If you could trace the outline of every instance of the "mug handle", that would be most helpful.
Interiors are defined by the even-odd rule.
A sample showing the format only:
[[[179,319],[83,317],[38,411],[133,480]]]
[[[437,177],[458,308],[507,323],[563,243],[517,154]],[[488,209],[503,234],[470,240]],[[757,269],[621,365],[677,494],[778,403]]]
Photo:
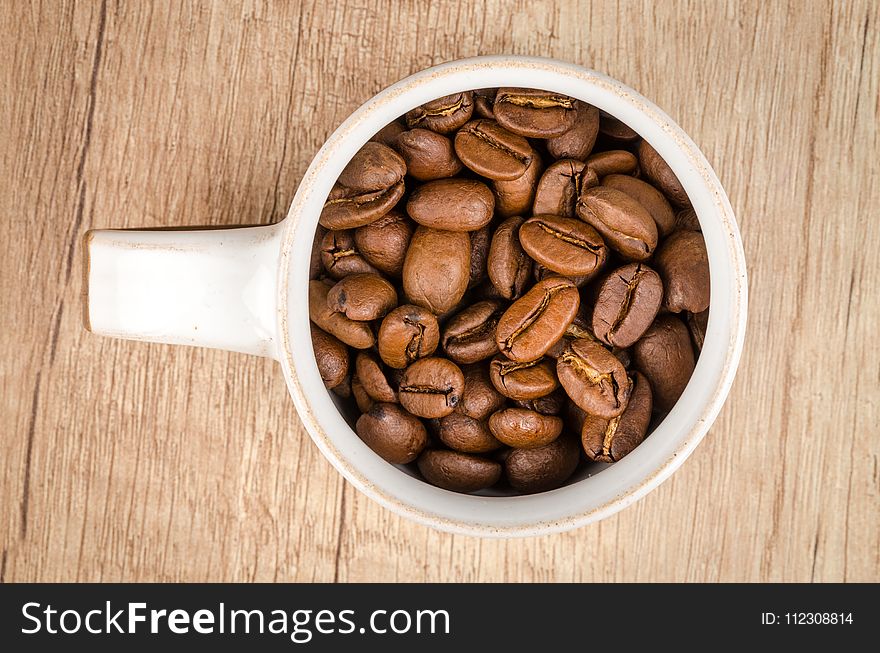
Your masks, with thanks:
[[[281,223],[266,226],[180,230],[91,230],[84,235],[84,327],[98,335],[152,342],[206,347],[278,358],[276,303],[281,236]]]

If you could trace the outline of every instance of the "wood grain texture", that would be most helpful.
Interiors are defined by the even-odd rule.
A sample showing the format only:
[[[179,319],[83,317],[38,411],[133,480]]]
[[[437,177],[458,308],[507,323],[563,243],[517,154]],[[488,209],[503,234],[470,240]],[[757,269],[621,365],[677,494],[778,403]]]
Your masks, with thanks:
[[[880,581],[880,325],[878,87],[880,76],[880,3],[868,2],[514,2],[142,2],[80,1],[27,3],[4,0],[0,42],[0,214],[0,581],[496,580],[579,581]],[[311,158],[325,138],[358,105],[395,80],[434,63],[487,52],[555,56],[607,72],[656,101],[694,138],[714,165],[739,218],[750,270],[750,323],[743,362],[729,401],[703,444],[676,474],[645,500],[607,520],[566,534],[511,541],[493,541],[443,534],[400,519],[357,493],[322,458],[299,422],[275,363],[242,355],[101,339],[81,329],[80,237],[89,228],[274,222],[281,219]]]

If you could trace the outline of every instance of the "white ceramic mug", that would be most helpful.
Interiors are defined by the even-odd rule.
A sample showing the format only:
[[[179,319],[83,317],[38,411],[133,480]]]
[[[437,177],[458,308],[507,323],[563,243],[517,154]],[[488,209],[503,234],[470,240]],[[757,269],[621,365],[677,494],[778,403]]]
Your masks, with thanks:
[[[421,71],[385,89],[356,110],[326,141],[306,172],[284,221],[271,226],[183,231],[91,230],[85,238],[86,327],[99,334],[139,340],[219,348],[276,358],[281,366],[300,417],[323,454],[360,491],[399,514],[442,530],[487,536],[532,535],[566,530],[609,516],[647,494],[678,468],[705,435],[727,397],[739,361],[746,328],[747,286],[744,252],[731,206],[713,170],[691,139],[660,109],[632,89],[600,73],[555,60],[514,56],[486,56],[452,62]],[[673,410],[641,445],[615,465],[590,467],[560,489],[529,496],[475,496],[450,492],[430,485],[379,458],[353,432],[322,383],[310,343],[307,293],[310,252],[321,209],[337,176],[358,149],[383,126],[409,110],[432,99],[465,90],[501,86],[532,87],[562,93],[590,103],[624,121],[648,141],[669,164],[687,191],[702,227],[710,260],[711,306],[704,346],[689,384]]]

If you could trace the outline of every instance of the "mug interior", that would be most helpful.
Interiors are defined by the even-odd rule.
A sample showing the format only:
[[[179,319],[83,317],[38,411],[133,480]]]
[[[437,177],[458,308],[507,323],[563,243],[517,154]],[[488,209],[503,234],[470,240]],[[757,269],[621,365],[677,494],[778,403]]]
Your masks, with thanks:
[[[282,343],[281,360],[290,391],[303,422],[321,451],[344,476],[367,495],[396,512],[442,530],[481,535],[528,535],[569,529],[608,516],[637,500],[667,478],[685,459],[709,429],[729,391],[741,353],[746,321],[746,271],[740,236],[731,207],[717,177],[695,144],[665,113],[635,91],[602,74],[560,61],[528,57],[490,56],[452,62],[419,72],[385,89],[356,110],[327,140],[306,172],[285,221],[279,281],[279,331]],[[562,93],[594,105],[630,126],[654,147],[675,172],[689,196],[701,225],[710,263],[711,304],[704,345],[687,388],[667,416],[634,451],[613,465],[589,464],[560,489],[526,496],[468,495],[440,489],[381,459],[354,433],[320,378],[310,340],[308,307],[308,271],[311,248],[322,206],[335,180],[353,155],[381,128],[413,108],[438,97],[467,90],[503,86],[528,87]]]

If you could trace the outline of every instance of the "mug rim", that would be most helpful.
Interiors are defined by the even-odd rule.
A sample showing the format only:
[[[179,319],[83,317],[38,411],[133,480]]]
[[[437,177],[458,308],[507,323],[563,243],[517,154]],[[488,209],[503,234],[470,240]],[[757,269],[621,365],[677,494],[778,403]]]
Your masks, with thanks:
[[[601,73],[559,60],[511,55],[491,55],[453,61],[417,72],[382,90],[356,109],[327,139],[310,164],[295,195],[282,228],[277,307],[280,340],[279,357],[291,397],[310,436],[330,463],[364,494],[398,514],[444,531],[481,536],[527,536],[567,530],[610,516],[646,495],[676,470],[705,436],[729,393],[742,352],[747,320],[747,279],[744,253],[734,214],[723,188],[705,157],[685,132],[654,104],[629,87]],[[518,84],[564,93],[598,106],[630,125],[669,163],[687,191],[702,226],[709,253],[712,301],[704,349],[685,392],[670,412],[645,441],[628,456],[601,472],[549,492],[517,497],[486,497],[449,492],[415,479],[381,459],[363,444],[336,408],[320,380],[308,335],[308,311],[290,313],[290,307],[307,306],[308,259],[321,208],[333,182],[352,156],[378,129],[413,107],[445,94],[477,88],[514,85],[515,81],[539,77],[543,82]],[[556,508],[542,520],[542,505],[554,499],[574,499],[571,507]],[[571,488],[601,487],[596,481],[604,477],[602,490],[595,495],[578,497]],[[713,380],[709,387],[696,387],[698,373]],[[702,396],[699,405],[685,404],[684,399]],[[709,348],[723,344],[724,351]],[[662,452],[661,462],[651,460]],[[434,505],[449,505],[442,511]]]

